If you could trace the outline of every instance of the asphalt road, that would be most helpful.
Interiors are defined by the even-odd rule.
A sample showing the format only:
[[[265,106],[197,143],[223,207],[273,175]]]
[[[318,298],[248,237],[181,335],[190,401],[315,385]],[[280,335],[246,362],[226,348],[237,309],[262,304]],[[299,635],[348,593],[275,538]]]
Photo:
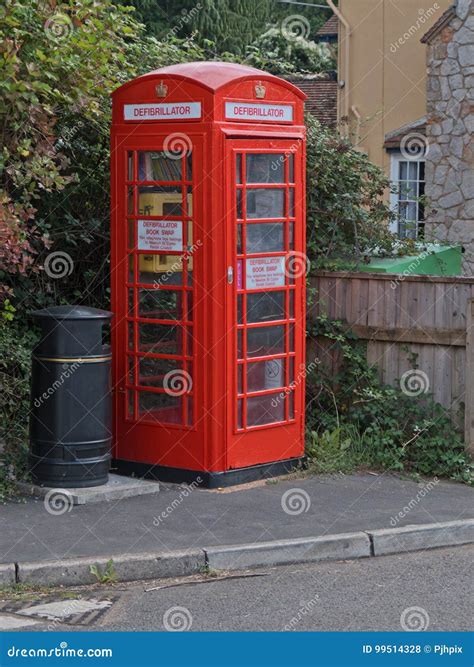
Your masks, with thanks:
[[[210,576],[152,582],[141,582],[109,588],[100,587],[82,588],[79,596],[84,600],[110,598],[110,606],[99,613],[86,614],[82,617],[68,617],[51,625],[31,615],[27,619],[37,621],[24,630],[105,630],[148,631],[184,628],[194,631],[267,631],[293,630],[302,631],[355,631],[360,630],[399,631],[408,627],[443,631],[472,629],[473,576],[472,569],[474,550],[471,546],[460,547],[350,561],[288,566],[231,574],[232,578],[217,579]],[[3,618],[22,620],[10,610]],[[75,610],[71,599],[62,601],[68,609]],[[32,600],[19,604],[31,608]],[[0,629],[2,625],[2,612],[0,608]]]

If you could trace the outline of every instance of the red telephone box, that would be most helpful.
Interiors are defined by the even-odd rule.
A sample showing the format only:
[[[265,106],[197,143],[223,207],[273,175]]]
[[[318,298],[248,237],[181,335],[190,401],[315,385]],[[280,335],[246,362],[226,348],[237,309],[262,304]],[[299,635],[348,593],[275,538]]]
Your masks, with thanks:
[[[234,484],[290,470],[304,454],[305,272],[305,130],[303,122],[303,93],[289,82],[255,69],[230,63],[200,62],[162,68],[127,83],[113,93],[112,163],[112,301],[115,314],[113,336],[115,404],[115,458],[119,469],[176,481],[197,480],[208,487]]]

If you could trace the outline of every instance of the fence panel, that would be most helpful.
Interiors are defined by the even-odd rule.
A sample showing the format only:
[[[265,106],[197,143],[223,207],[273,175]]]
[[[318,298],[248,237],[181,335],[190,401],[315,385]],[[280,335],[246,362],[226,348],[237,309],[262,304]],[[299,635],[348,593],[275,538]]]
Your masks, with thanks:
[[[376,365],[382,382],[392,385],[397,384],[406,372],[412,370],[415,357],[417,368],[426,375],[429,391],[439,403],[449,409],[458,425],[464,423],[466,444],[474,453],[474,390],[471,386],[474,368],[474,277],[413,276],[399,277],[394,275],[347,272],[331,272],[321,271],[313,278],[312,285],[316,291],[316,297],[310,309],[310,317],[325,314],[331,319],[342,320],[360,338],[367,341],[367,357],[370,364]],[[309,345],[309,355],[315,355],[335,371],[339,362],[338,356],[332,345],[316,335],[316,340]]]

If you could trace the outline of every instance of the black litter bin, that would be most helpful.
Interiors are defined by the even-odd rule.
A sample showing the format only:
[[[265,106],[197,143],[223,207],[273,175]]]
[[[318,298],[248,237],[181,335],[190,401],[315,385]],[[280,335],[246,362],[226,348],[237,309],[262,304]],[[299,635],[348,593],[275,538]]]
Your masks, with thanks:
[[[58,488],[89,487],[97,486],[107,482],[111,456],[111,358],[110,347],[102,344],[102,328],[113,317],[111,312],[80,306],[58,306],[34,312],[34,316],[41,328],[41,339],[33,351],[30,432],[30,471],[34,481],[43,486]]]

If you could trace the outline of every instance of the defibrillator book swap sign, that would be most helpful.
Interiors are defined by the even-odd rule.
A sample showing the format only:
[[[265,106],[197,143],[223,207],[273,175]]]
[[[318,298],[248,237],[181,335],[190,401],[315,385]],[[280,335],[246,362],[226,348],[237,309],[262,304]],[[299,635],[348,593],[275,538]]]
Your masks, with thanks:
[[[182,221],[172,220],[174,221],[164,220],[138,220],[138,250],[161,251],[175,251],[182,252],[183,248],[183,225]]]

